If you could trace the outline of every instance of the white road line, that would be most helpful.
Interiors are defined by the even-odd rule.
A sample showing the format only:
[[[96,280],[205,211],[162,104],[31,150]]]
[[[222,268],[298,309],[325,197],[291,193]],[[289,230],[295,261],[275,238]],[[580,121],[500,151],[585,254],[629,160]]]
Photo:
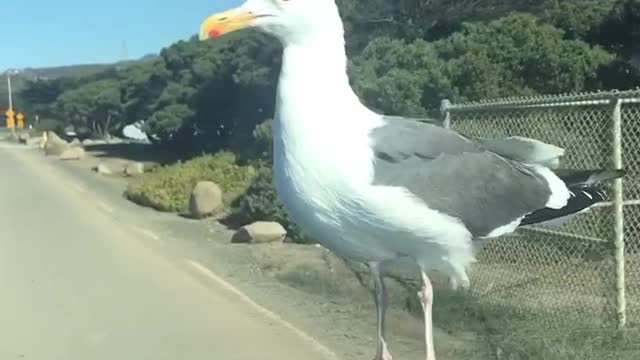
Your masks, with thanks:
[[[339,358],[335,353],[305,332],[276,314],[255,302],[249,297],[238,289],[223,279],[216,275],[210,270],[198,262],[190,259],[182,259],[186,264],[215,282],[238,297],[243,301],[273,321],[279,323],[293,332],[314,347],[317,351],[321,353],[328,359],[338,360]]]
[[[105,203],[99,200],[96,200],[97,205],[103,210],[107,212],[112,214],[115,212],[114,209]]]
[[[161,241],[161,238],[157,235],[151,231],[146,229],[134,226],[132,226],[133,230],[143,235],[156,241]]]
[[[76,190],[81,193],[86,193],[87,191],[87,189],[83,186],[77,183],[73,182],[70,182],[71,186]]]

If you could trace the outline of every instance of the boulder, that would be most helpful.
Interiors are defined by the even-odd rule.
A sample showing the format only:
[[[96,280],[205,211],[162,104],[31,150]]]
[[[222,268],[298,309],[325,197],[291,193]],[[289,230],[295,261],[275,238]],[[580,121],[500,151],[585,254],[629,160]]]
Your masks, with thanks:
[[[65,140],[58,136],[56,132],[52,131],[46,131],[46,135],[47,141],[58,142],[62,142],[67,143]]]
[[[56,133],[52,131],[48,131],[46,134],[44,143],[43,147],[46,155],[60,156],[62,153],[70,147],[68,143],[63,139],[59,137]]]
[[[256,222],[252,224],[244,226],[233,235],[232,239],[232,243],[260,243],[283,242],[287,233],[283,226],[276,222]]]
[[[191,216],[195,218],[202,218],[211,215],[216,211],[223,207],[222,192],[218,185],[210,181],[201,181],[196,184],[191,194],[189,206]]]
[[[123,139],[116,137],[112,136],[105,140],[105,143],[110,144],[121,144],[125,142]]]
[[[27,144],[30,139],[30,134],[27,132],[23,132],[19,134],[18,139],[19,142],[25,144]]]
[[[33,138],[28,138],[30,139],[26,140],[26,144],[30,146],[33,146],[42,144],[43,140],[41,137],[37,137]]]
[[[144,174],[144,164],[139,162],[133,162],[131,163],[127,163],[124,168],[124,175],[129,177],[133,177]]]
[[[82,141],[82,145],[84,146],[99,145],[103,145],[107,144],[107,141],[103,139],[85,139]]]
[[[111,169],[106,164],[102,163],[99,164],[92,169],[99,174],[104,175],[111,175],[112,173]]]
[[[39,148],[43,150],[44,150],[44,148],[48,139],[48,136],[46,131],[42,133],[41,140],[39,144]]]
[[[84,158],[86,154],[84,148],[80,147],[69,147],[60,154],[59,157],[60,160],[79,160]]]
[[[79,139],[75,138],[70,142],[70,144],[69,145],[73,147],[81,147],[82,145],[82,144]]]

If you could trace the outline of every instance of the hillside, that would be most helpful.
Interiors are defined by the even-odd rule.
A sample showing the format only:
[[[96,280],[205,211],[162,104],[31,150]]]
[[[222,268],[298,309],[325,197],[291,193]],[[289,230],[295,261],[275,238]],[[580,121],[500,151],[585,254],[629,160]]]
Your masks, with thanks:
[[[83,77],[93,75],[116,68],[130,66],[128,65],[155,59],[158,55],[146,55],[140,59],[101,64],[80,64],[63,66],[19,69],[17,74],[12,76],[12,84],[14,95],[15,107],[19,107],[21,104],[19,93],[24,89],[27,82],[37,80],[50,80],[63,77]],[[8,104],[8,90],[6,86],[6,81],[4,78],[0,85],[0,109],[5,109]]]
[[[337,0],[345,24],[347,52],[351,61],[349,70],[354,89],[365,104],[383,113],[413,116],[438,116],[440,100],[464,101],[503,97],[633,88],[640,83],[638,59],[640,0],[396,0]],[[30,78],[49,77],[49,81],[34,82],[20,94],[31,112],[55,121],[59,125],[72,125],[96,133],[120,131],[125,124],[145,120],[145,131],[160,143],[181,151],[197,153],[239,147],[244,151],[256,125],[268,120],[274,109],[274,93],[279,69],[280,47],[272,38],[255,32],[236,33],[214,42],[198,42],[197,37],[169,45],[148,61],[138,61],[137,66],[91,65],[46,69],[26,69],[16,86],[17,91]],[[5,97],[0,89],[0,106]]]

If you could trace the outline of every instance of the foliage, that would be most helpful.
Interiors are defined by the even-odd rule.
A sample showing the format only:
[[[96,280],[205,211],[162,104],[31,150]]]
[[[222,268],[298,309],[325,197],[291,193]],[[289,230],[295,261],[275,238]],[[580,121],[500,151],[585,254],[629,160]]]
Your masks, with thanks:
[[[129,199],[144,206],[148,206],[161,211],[176,212],[187,211],[191,192],[198,181],[212,181],[220,186],[223,193],[223,202],[228,205],[247,189],[255,176],[255,169],[250,166],[241,166],[236,163],[235,155],[228,152],[222,152],[217,154],[203,156],[189,161],[168,166],[158,167],[153,170],[130,182],[125,192],[125,196]]]
[[[585,39],[593,32],[597,30],[615,6],[617,0],[546,0],[545,15],[543,18],[556,27],[564,31],[566,36],[572,39]]]
[[[612,61],[613,57],[602,49],[578,40],[566,40],[562,31],[550,25],[542,23],[533,16],[525,14],[514,14],[485,24],[466,24],[464,30],[438,42],[437,45],[443,57],[450,61],[457,92],[462,98],[473,99],[502,97],[506,96],[550,93],[551,94],[599,89],[596,72],[599,67]]]
[[[640,0],[619,0],[603,22],[598,32],[597,38],[600,43],[612,51],[620,53],[623,57],[629,57],[640,53],[640,20]]]
[[[347,33],[347,48],[353,61],[350,68],[355,88],[367,104],[383,112],[401,115],[421,115],[436,112],[443,97],[455,100],[503,96],[591,90],[604,86],[621,88],[633,86],[633,77],[624,77],[630,71],[626,60],[637,42],[633,28],[638,0],[509,0],[435,0],[427,2],[416,0],[338,0]],[[229,149],[238,152],[244,151],[256,125],[273,116],[276,80],[280,61],[278,43],[254,30],[230,35],[215,41],[199,42],[196,37],[176,43],[160,51],[159,56],[142,62],[112,67],[101,73],[85,77],[84,82],[50,83],[40,81],[30,84],[24,93],[28,103],[43,109],[60,108],[61,92],[75,90],[91,81],[112,80],[119,83],[123,125],[139,121],[146,121],[146,131],[155,142],[186,155]],[[606,37],[611,32],[622,36]]]
[[[47,118],[45,118],[40,120],[37,127],[36,126],[36,130],[40,132],[45,131],[53,131],[58,134],[60,134],[64,132],[64,130],[65,124],[62,122],[55,119]]]
[[[122,117],[122,108],[120,88],[119,83],[115,80],[106,79],[93,82],[87,84],[66,92],[59,96],[56,102],[56,112],[60,118],[66,120],[78,129],[82,129],[93,134],[99,135],[105,137],[123,124]]]
[[[45,117],[50,115],[46,106],[54,102],[56,97],[64,90],[92,81],[103,74],[108,74],[114,69],[127,66],[133,63],[139,63],[143,64],[154,57],[150,55],[143,58],[137,61],[124,61],[111,64],[85,64],[38,68],[28,68],[22,69],[19,73],[12,76],[12,84],[14,95],[14,107],[26,114],[28,119],[33,117],[37,114],[41,117]],[[28,93],[33,91],[38,92],[42,90],[47,91],[53,87],[58,89],[54,97],[50,97],[45,100],[34,103],[32,98]],[[6,86],[0,86],[0,109],[6,108],[8,95]]]
[[[579,40],[565,40],[563,32],[549,25],[542,23],[533,16],[524,14],[513,14],[486,24],[482,23],[464,24],[464,29],[436,42],[427,42],[420,39],[410,42],[386,38],[377,38],[370,43],[356,60],[355,76],[358,81],[356,87],[368,104],[386,113],[409,115],[423,114],[438,109],[441,99],[467,100],[548,93],[559,93],[595,89],[600,86],[595,73],[601,66],[611,62],[614,58],[601,48],[591,46]]]
[[[453,86],[450,82],[450,71],[446,62],[441,59],[432,44],[420,39],[410,43],[400,40],[385,38],[378,38],[370,43],[364,50],[361,56],[355,60],[356,68],[353,75],[357,80],[355,86],[356,91],[364,98],[368,105],[388,114],[419,115],[439,106],[440,99],[452,95]]]

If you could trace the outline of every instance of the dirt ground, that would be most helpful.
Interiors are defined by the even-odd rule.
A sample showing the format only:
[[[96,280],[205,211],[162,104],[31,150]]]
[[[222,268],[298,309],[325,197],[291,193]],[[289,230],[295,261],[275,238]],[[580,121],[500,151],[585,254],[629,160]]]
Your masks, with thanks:
[[[281,315],[310,334],[346,359],[371,359],[375,349],[375,310],[370,292],[370,281],[366,273],[346,264],[321,247],[286,244],[252,245],[233,245],[229,242],[234,231],[213,220],[198,221],[185,219],[173,214],[163,214],[131,204],[121,196],[127,180],[119,175],[107,177],[94,175],[90,169],[101,162],[117,169],[129,161],[142,161],[149,165],[172,161],[171,154],[155,154],[148,146],[88,146],[89,156],[84,160],[62,164],[94,191],[103,195],[126,216],[138,217],[158,236],[160,246],[170,248],[172,253],[181,253],[196,258],[214,272],[234,284],[258,303]],[[521,311],[512,312],[478,300],[478,291],[470,293],[449,291],[444,280],[436,277],[436,297],[434,311],[436,352],[439,360],[470,359],[568,359],[640,359],[640,336],[624,337],[623,342],[612,342],[598,334],[583,335],[587,330],[577,322],[566,328],[558,327],[556,320],[551,326],[547,318],[534,318],[523,316]],[[389,280],[391,306],[388,316],[388,333],[390,348],[396,359],[424,359],[424,345],[420,306],[415,295],[418,283],[411,269],[401,269]],[[529,300],[526,311],[549,299],[557,302],[563,279],[541,292],[536,292],[537,286],[526,277],[536,277],[534,269],[517,266],[481,266],[476,276],[481,292],[492,288],[499,272],[513,273],[514,284],[526,283],[524,290],[516,288],[511,291],[511,302]],[[569,295],[568,299],[576,299],[581,294]],[[595,302],[594,309],[603,305]]]
[[[140,226],[155,233],[162,247],[172,249],[166,252],[195,258],[214,272],[232,283],[260,304],[283,316],[347,359],[371,359],[375,351],[375,308],[370,290],[362,285],[350,267],[321,247],[286,244],[252,245],[233,245],[229,242],[234,231],[213,220],[195,221],[172,214],[159,213],[128,202],[122,195],[127,179],[118,173],[111,176],[99,176],[91,171],[100,162],[119,172],[128,161],[140,161],[151,167],[168,161],[166,155],[145,154],[138,145],[132,146],[133,155],[126,155],[126,145],[119,144],[116,151],[105,145],[85,147],[89,156],[82,160],[70,162],[55,161],[107,201],[124,216],[144,218],[145,224]],[[392,305],[388,315],[388,336],[393,356],[398,359],[424,359],[423,324],[414,288],[409,289],[392,279],[388,279]],[[436,350],[440,360],[472,359],[484,345],[471,331],[451,333],[436,327],[435,332]],[[362,273],[369,287],[369,279]]]

